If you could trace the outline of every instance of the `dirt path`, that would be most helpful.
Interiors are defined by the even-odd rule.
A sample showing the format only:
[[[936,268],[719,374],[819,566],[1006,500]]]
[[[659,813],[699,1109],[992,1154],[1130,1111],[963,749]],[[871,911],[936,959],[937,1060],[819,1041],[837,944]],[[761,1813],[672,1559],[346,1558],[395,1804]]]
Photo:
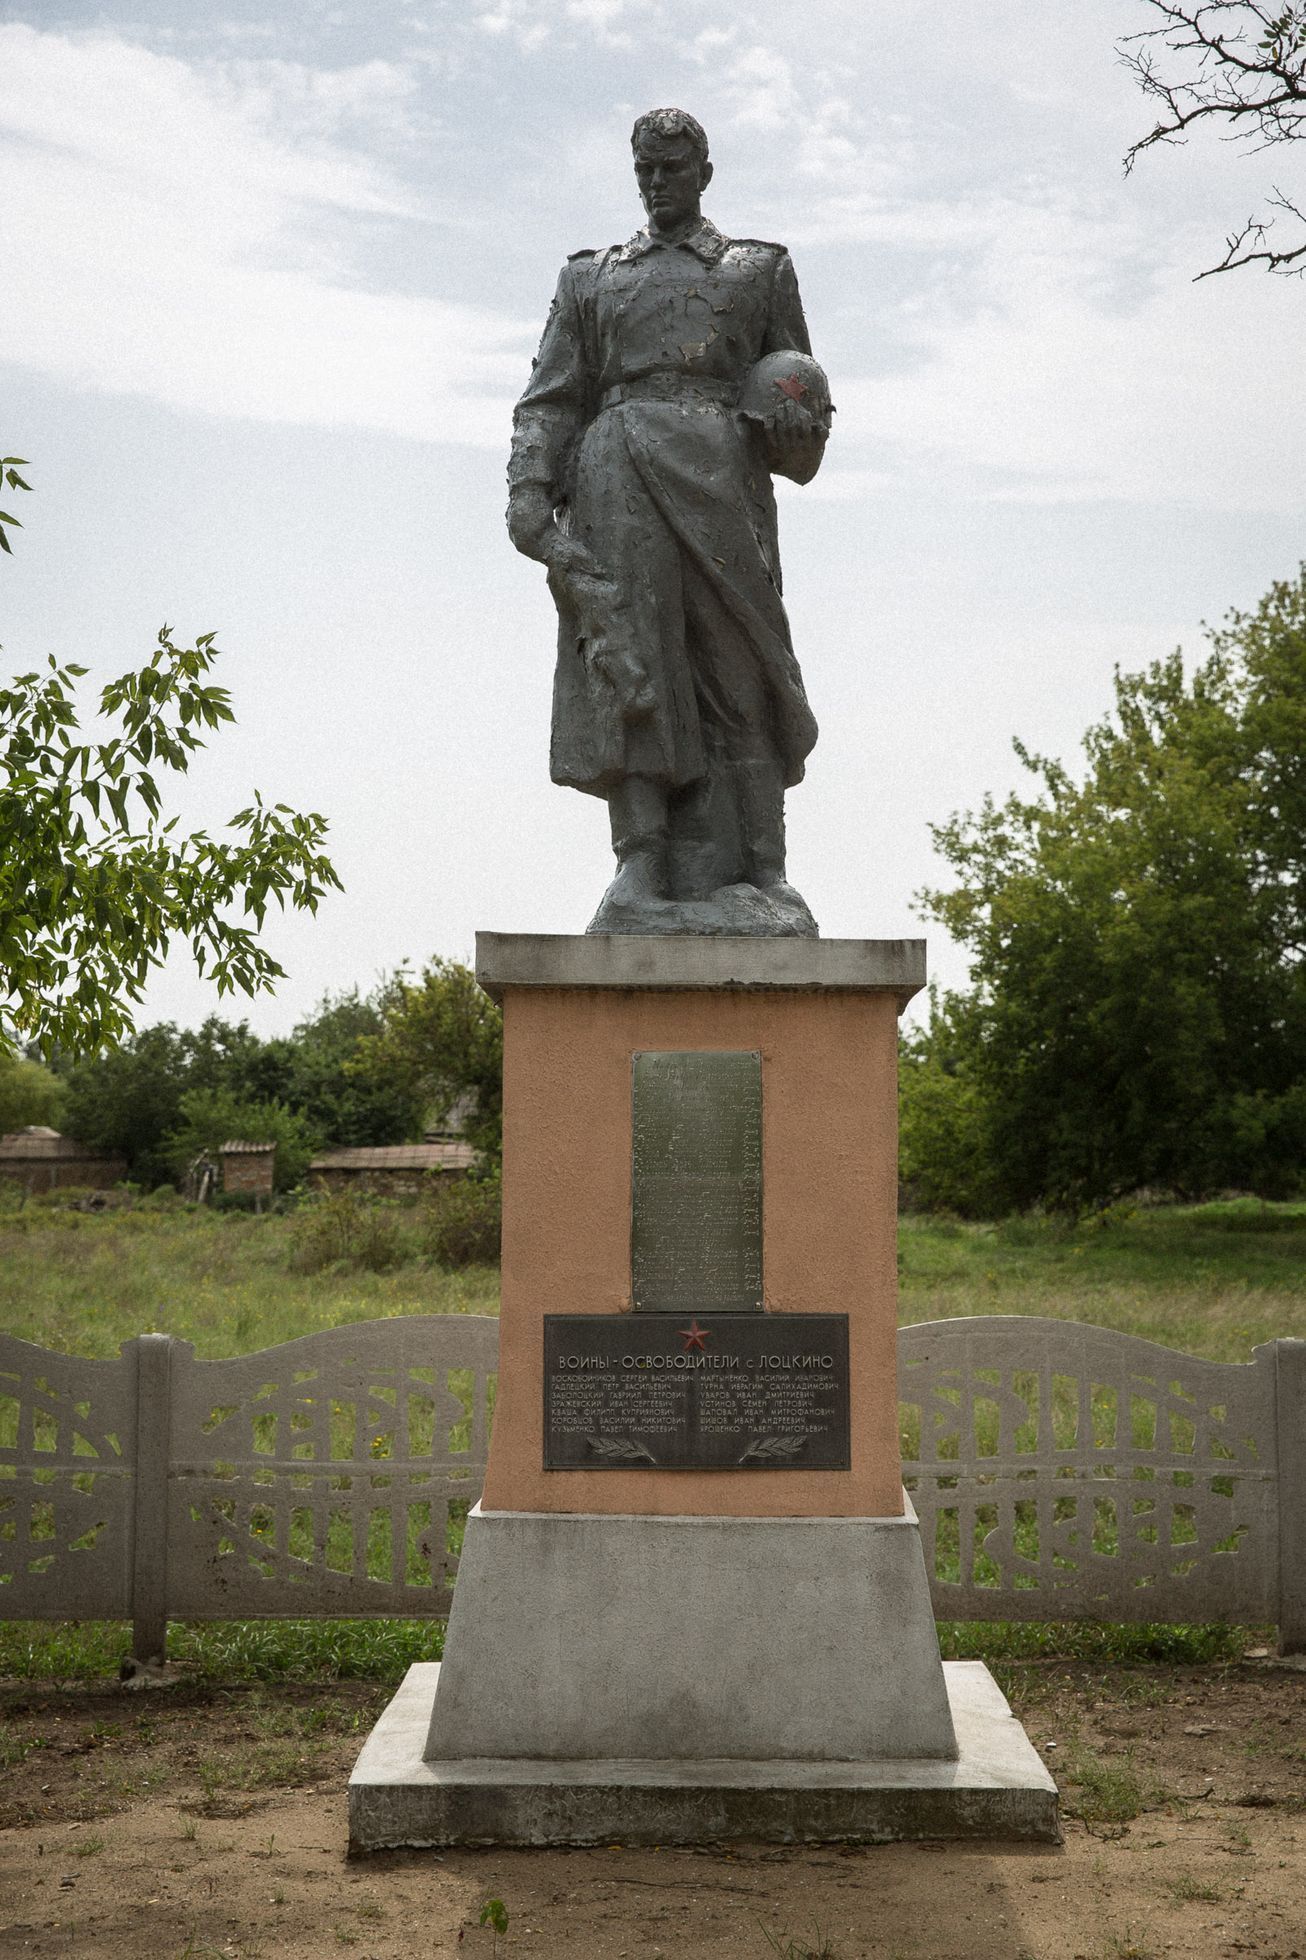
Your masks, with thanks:
[[[1065,1848],[894,1846],[425,1853],[346,1861],[345,1776],[385,1692],[354,1685],[204,1693],[184,1687],[150,1693],[5,1691],[0,1780],[0,1955],[82,1955],[87,1960],[299,1960],[352,1951],[361,1960],[491,1956],[494,1936],[476,1925],[485,1898],[501,1897],[511,1918],[498,1955],[633,1960],[697,1957],[856,1960],[1140,1960],[1249,1954],[1265,1960],[1306,1960],[1306,1672],[1261,1666],[1195,1670],[1089,1669],[1062,1665],[1011,1670],[1011,1697],[1062,1783],[1068,1811]]]

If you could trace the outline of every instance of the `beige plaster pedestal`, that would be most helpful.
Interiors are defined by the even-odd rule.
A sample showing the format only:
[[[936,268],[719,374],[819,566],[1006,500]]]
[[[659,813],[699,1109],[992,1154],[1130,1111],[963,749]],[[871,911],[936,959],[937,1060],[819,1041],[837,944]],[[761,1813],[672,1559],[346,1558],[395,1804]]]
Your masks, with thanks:
[[[469,1521],[441,1668],[415,1668],[363,1752],[349,1790],[353,1847],[458,1843],[691,1842],[711,1837],[1057,1836],[1056,1789],[983,1668],[942,1668],[916,1522],[900,1483],[896,1382],[896,1053],[898,1012],[925,981],[922,942],[479,935],[476,973],[504,1010],[504,1217],[499,1391],[484,1496]],[[762,1311],[847,1316],[851,1426],[847,1469],[544,1468],[544,1316],[631,1312],[632,1057],[644,1051],[751,1051],[762,1058]]]

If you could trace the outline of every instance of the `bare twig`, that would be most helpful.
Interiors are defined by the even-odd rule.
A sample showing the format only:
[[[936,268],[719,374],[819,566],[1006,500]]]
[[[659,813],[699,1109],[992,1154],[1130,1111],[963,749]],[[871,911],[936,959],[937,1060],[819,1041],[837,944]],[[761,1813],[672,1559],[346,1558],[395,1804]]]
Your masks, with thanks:
[[[1238,231],[1227,235],[1225,256],[1216,264],[1195,275],[1195,280],[1202,280],[1216,273],[1259,262],[1270,271],[1297,277],[1306,277],[1306,238],[1296,246],[1281,250],[1272,249],[1267,242],[1273,220],[1261,222],[1250,219]],[[1306,226],[1306,214],[1276,189],[1269,202]]]
[[[1158,24],[1125,38],[1119,45],[1120,58],[1160,113],[1152,129],[1128,148],[1123,162],[1127,175],[1144,152],[1158,144],[1185,143],[1192,129],[1202,123],[1223,123],[1227,140],[1241,143],[1251,153],[1306,137],[1306,0],[1278,0],[1270,6],[1259,0],[1142,0],[1160,18]],[[1306,241],[1280,250],[1267,241],[1274,219],[1251,219],[1227,237],[1224,257],[1197,278],[1257,262],[1273,273],[1306,273]],[[1277,187],[1269,201],[1275,209],[1306,225],[1302,210]]]

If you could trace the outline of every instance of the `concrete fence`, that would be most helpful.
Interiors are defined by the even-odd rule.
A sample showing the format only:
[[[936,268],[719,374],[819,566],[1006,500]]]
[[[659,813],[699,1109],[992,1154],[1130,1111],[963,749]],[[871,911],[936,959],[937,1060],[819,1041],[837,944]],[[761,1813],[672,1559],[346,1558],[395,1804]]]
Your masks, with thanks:
[[[491,1317],[400,1318],[338,1327],[235,1360],[199,1360],[189,1342],[152,1334],[127,1343],[112,1361],[69,1357],[0,1335],[0,1617],[132,1619],[138,1656],[163,1653],[168,1618],[441,1616],[448,1610],[465,1512],[480,1492],[493,1407],[498,1327]],[[1258,1348],[1249,1365],[1212,1363],[1108,1330],[1048,1319],[993,1317],[913,1325],[898,1335],[904,1479],[920,1516],[936,1614],[939,1618],[1277,1623],[1283,1651],[1306,1650],[1306,1341],[1280,1340]]]

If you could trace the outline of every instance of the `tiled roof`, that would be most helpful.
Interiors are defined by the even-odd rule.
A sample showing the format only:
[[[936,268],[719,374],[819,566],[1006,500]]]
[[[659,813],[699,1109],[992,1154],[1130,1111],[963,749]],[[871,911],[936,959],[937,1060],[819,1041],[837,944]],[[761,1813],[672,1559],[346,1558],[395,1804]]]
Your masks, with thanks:
[[[260,1154],[275,1151],[276,1147],[275,1142],[263,1141],[248,1141],[236,1139],[224,1142],[219,1147],[219,1155],[244,1154]]]
[[[346,1170],[459,1170],[469,1168],[476,1160],[477,1152],[468,1144],[459,1140],[406,1145],[353,1147],[327,1152],[315,1158],[309,1167],[309,1171]]]

